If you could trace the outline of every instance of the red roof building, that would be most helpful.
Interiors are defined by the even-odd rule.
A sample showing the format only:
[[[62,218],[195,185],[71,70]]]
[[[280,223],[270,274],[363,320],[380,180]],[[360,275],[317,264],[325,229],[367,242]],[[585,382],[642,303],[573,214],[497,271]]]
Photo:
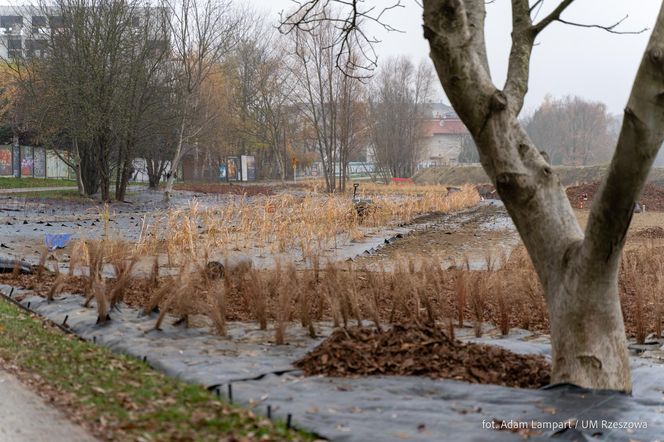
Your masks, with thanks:
[[[427,167],[443,165],[457,164],[461,148],[462,141],[464,137],[469,136],[469,132],[461,120],[455,115],[447,115],[440,118],[434,118],[427,120],[423,123],[423,158],[420,164],[423,167]]]

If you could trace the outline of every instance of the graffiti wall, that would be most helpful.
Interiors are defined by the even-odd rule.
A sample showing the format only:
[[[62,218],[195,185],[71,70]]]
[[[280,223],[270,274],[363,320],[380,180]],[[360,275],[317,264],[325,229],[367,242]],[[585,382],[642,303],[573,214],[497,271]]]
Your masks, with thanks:
[[[21,164],[20,168],[21,172],[21,177],[29,177],[33,176],[34,165],[33,148],[29,146],[21,146],[21,159],[20,157]]]
[[[20,147],[14,144],[13,148],[12,165],[13,173],[14,177],[19,177],[20,175]]]
[[[42,147],[35,147],[33,151],[33,158],[34,162],[33,167],[33,171],[34,177],[41,178],[46,178],[46,150]]]
[[[0,176],[13,176],[12,159],[12,146],[0,146]]]

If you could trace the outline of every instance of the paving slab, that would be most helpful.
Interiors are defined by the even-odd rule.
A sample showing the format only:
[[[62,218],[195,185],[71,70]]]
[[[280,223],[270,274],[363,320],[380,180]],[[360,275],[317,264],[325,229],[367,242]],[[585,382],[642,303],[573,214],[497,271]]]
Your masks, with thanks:
[[[12,375],[0,369],[0,442],[93,442],[98,440],[88,434],[84,429],[68,421],[62,412],[45,403],[41,398],[22,384]]]

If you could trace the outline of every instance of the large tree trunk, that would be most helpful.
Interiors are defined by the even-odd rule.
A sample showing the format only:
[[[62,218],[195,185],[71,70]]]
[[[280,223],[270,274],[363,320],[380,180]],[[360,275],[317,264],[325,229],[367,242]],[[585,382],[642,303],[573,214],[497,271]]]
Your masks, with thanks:
[[[484,0],[424,0],[425,37],[429,40],[432,58],[444,89],[453,106],[468,128],[478,148],[483,167],[492,180],[523,240],[544,289],[551,327],[552,355],[552,382],[577,384],[583,387],[632,391],[626,340],[617,284],[620,257],[636,200],[641,191],[654,158],[664,138],[664,102],[661,98],[664,82],[664,8],[660,14],[636,78],[627,108],[616,151],[607,176],[594,202],[584,236],[557,176],[521,127],[518,117],[527,88],[530,56],[535,38],[547,25],[556,20],[573,0],[565,0],[537,24],[531,22],[528,0],[512,0],[513,33],[507,79],[503,90],[496,89],[490,77],[483,32],[485,12]]]
[[[153,190],[157,189],[161,180],[161,177],[164,171],[164,161],[149,158],[145,157],[146,164],[146,168],[148,176],[149,189]]]
[[[132,166],[133,160],[126,156],[120,167],[121,170],[119,175],[119,179],[116,185],[116,196],[115,194],[116,201],[125,201],[129,181],[131,177],[132,170]],[[131,152],[130,148],[126,152]]]
[[[81,180],[86,193],[89,196],[95,194],[99,188],[100,177],[95,154],[95,149],[91,149],[89,145],[85,149],[80,149],[80,143],[76,143],[79,147],[78,151],[80,160],[78,164],[81,176]]]

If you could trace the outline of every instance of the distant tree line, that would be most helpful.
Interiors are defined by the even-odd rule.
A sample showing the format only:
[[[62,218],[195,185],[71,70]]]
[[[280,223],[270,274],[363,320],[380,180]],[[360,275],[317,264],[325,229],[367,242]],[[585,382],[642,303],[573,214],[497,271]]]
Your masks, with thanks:
[[[542,104],[534,112],[523,119],[525,128],[533,142],[547,153],[550,163],[554,165],[587,165],[605,163],[609,161],[616,143],[621,121],[607,111],[606,105],[600,102],[590,101],[574,96],[568,96],[557,100],[547,96]]]
[[[293,175],[293,165],[308,166],[315,160],[320,161],[327,191],[345,190],[349,162],[372,156],[383,176],[412,176],[421,152],[421,126],[434,75],[428,62],[416,66],[405,57],[388,59],[373,78],[360,76],[355,65],[358,53],[365,49],[357,42],[345,42],[342,58],[332,24],[318,26],[310,32],[289,28],[286,20],[279,31],[261,16],[241,8],[229,0],[158,0],[147,4],[139,0],[46,0],[17,8],[17,15],[47,17],[46,22],[32,26],[31,32],[43,43],[38,51],[23,51],[4,60],[0,85],[0,137],[52,148],[75,172],[81,194],[100,194],[103,200],[124,200],[137,157],[145,160],[150,187],[156,188],[165,176],[165,195],[170,195],[181,161],[192,153],[213,163],[230,154],[255,154],[261,178],[287,179]],[[320,6],[320,16],[333,17],[335,10]]]

